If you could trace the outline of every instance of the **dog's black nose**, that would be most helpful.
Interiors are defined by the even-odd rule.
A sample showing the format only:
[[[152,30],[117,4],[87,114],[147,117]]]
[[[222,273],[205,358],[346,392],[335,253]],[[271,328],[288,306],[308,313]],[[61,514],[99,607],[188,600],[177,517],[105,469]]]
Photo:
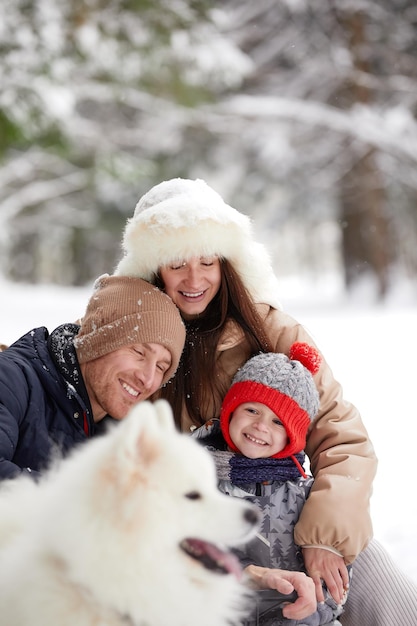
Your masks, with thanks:
[[[244,515],[245,521],[246,521],[252,525],[255,525],[259,523],[260,519],[260,515],[257,510],[252,508],[248,508],[247,510],[246,508]]]

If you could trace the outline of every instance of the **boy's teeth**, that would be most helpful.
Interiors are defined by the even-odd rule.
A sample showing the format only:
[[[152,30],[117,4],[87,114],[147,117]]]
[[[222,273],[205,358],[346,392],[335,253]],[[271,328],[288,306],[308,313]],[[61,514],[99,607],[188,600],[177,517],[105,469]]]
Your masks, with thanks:
[[[257,439],[247,434],[246,437],[250,440],[258,444],[266,445],[266,442]]]

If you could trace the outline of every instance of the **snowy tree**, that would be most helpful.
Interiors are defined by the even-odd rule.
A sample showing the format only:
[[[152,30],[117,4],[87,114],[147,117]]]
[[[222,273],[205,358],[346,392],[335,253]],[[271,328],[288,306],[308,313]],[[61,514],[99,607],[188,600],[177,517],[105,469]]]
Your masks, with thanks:
[[[2,158],[0,204],[2,266],[12,277],[35,281],[41,280],[79,284],[104,271],[110,271],[118,254],[121,235],[126,216],[131,213],[139,193],[165,175],[174,175],[179,165],[177,155],[181,150],[181,134],[191,108],[208,99],[212,88],[237,82],[240,54],[221,37],[206,15],[208,6],[204,1],[134,0],[82,0],[66,3],[49,0],[16,0],[3,11],[0,30],[3,59],[1,68],[0,121]]]
[[[0,107],[0,207],[2,268],[17,279],[81,284],[102,272],[111,270],[118,257],[122,227],[140,195],[156,182],[174,176],[203,177],[238,208],[252,215],[263,239],[269,245],[278,274],[309,272],[314,278],[339,267],[350,288],[366,273],[374,277],[380,295],[385,294],[397,269],[417,275],[415,198],[417,187],[416,62],[416,11],[411,0],[325,0],[313,3],[303,0],[224,0],[213,2],[201,0],[77,0],[68,4],[46,0],[17,0],[8,3],[0,24],[2,52]]]
[[[325,238],[338,242],[347,285],[352,286],[365,272],[375,277],[380,295],[388,290],[390,276],[398,265],[416,268],[416,213],[413,208],[417,184],[416,169],[417,152],[416,32],[417,15],[414,3],[409,0],[389,2],[331,0],[314,3],[303,0],[245,2],[230,0],[226,4],[230,36],[253,61],[253,69],[239,93],[223,101],[217,109],[231,122],[231,131],[238,139],[232,149],[246,156],[245,176],[240,172],[236,178],[248,181],[245,186],[239,183],[241,202],[247,194],[252,202],[255,197],[270,231],[276,233],[282,227],[290,240],[304,244],[302,220],[310,234],[323,232],[324,239],[317,249],[320,256],[329,246]],[[278,237],[276,245],[278,266],[285,250],[291,255],[291,248]],[[339,230],[329,237],[329,217]],[[262,208],[270,206],[269,214]],[[289,230],[291,220],[295,226]]]

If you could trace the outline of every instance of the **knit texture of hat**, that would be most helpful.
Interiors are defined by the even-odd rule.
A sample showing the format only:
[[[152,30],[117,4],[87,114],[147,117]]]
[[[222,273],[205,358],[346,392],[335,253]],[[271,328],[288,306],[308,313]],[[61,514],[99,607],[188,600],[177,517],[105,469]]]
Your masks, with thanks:
[[[223,401],[220,419],[222,433],[231,450],[239,452],[229,435],[229,423],[234,410],[240,405],[247,402],[259,402],[270,408],[284,425],[289,440],[285,448],[273,456],[273,458],[285,458],[304,450],[307,432],[310,422],[317,415],[319,407],[319,394],[312,375],[318,371],[322,359],[317,350],[307,344],[298,342],[292,345],[290,351],[290,358],[281,353],[266,353],[257,355],[248,360],[237,372],[230,388]]]
[[[154,286],[139,278],[112,276],[105,275],[96,281],[94,293],[90,299],[78,333],[74,340],[74,344],[79,362],[83,363],[105,355],[122,347],[139,343],[159,343],[170,352],[172,360],[171,365],[164,375],[163,384],[173,376],[178,366],[185,340],[185,329],[179,310],[169,297]]]
[[[253,240],[251,219],[224,202],[220,195],[211,188],[205,181],[176,178],[156,185],[139,200],[132,218],[128,220],[125,228],[122,245],[124,254],[115,270],[116,275],[136,276],[152,282],[161,266],[195,257],[217,256],[228,260],[238,273],[255,302],[264,302],[277,308],[281,308],[276,296],[278,289],[277,281],[272,269],[269,256],[264,246]]]

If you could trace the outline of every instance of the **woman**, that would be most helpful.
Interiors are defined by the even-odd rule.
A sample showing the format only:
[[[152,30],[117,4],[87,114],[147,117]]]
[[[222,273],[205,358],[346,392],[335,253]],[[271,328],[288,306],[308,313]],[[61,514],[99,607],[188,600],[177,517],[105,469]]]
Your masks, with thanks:
[[[263,246],[253,240],[250,219],[225,203],[221,197],[202,180],[173,179],[157,185],[142,197],[126,227],[123,241],[124,255],[116,269],[117,274],[139,276],[163,288],[180,309],[187,328],[186,346],[174,381],[166,386],[161,394],[172,402],[180,429],[185,431],[219,415],[222,400],[236,371],[246,360],[259,351],[288,352],[291,345],[297,341],[316,344],[299,323],[281,310],[277,297],[278,287],[267,253]],[[341,600],[348,577],[346,566],[355,560],[353,583],[342,624],[353,626],[390,626],[394,623],[417,624],[417,589],[398,569],[375,541],[370,542],[372,536],[369,503],[377,462],[374,450],[357,409],[343,398],[342,389],[322,355],[322,364],[314,378],[320,395],[320,410],[308,432],[306,450],[315,480],[313,488],[294,530],[295,542],[301,546],[307,570],[315,583],[318,602],[322,600],[321,578],[336,601]]]

